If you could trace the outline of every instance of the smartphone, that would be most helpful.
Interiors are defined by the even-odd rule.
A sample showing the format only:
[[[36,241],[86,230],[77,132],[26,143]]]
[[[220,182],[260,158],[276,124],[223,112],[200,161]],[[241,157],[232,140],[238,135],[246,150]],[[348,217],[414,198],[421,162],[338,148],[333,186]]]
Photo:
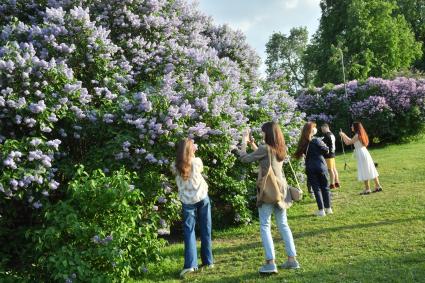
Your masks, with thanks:
[[[252,133],[252,129],[250,129],[249,132],[249,140],[250,142],[254,141],[254,139]]]

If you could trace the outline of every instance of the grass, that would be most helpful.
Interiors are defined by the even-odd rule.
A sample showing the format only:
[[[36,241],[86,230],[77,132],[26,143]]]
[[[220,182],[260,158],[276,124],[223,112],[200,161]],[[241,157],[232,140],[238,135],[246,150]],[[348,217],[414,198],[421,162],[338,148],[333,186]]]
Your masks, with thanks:
[[[213,232],[213,251],[215,258],[215,268],[211,270],[202,270],[185,278],[182,282],[411,282],[425,282],[425,139],[421,139],[408,144],[397,145],[371,150],[372,157],[379,163],[378,170],[380,174],[384,192],[363,196],[357,195],[362,189],[362,184],[356,181],[356,162],[351,153],[347,154],[349,170],[343,171],[344,161],[342,156],[337,156],[337,166],[341,176],[342,189],[333,193],[333,206],[335,214],[324,218],[316,218],[310,215],[316,208],[315,202],[308,197],[301,203],[288,210],[288,221],[293,232],[299,259],[302,269],[294,271],[279,270],[279,274],[265,277],[258,274],[257,270],[264,260],[258,224]],[[183,265],[183,243],[168,244],[163,253],[164,259],[158,266],[148,266],[147,277],[137,282],[180,282],[178,275]],[[285,260],[284,246],[278,235],[276,227],[272,226],[278,263]]]

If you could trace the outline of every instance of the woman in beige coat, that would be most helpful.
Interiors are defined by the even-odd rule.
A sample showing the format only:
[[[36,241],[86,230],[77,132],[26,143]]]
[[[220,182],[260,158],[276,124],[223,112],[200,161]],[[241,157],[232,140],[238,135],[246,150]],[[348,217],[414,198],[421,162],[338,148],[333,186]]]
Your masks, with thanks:
[[[260,273],[277,273],[273,240],[271,233],[271,216],[274,212],[277,224],[282,238],[285,244],[288,260],[279,267],[289,269],[295,269],[300,267],[296,259],[296,251],[292,233],[287,221],[286,209],[290,207],[292,200],[287,187],[287,183],[282,171],[283,161],[286,156],[286,146],[282,132],[278,124],[274,122],[267,122],[262,127],[262,131],[265,144],[258,147],[252,140],[249,140],[249,132],[245,133],[242,139],[241,157],[241,161],[246,163],[258,161],[260,166],[257,184],[268,171],[270,164],[269,159],[271,159],[271,166],[276,177],[281,186],[281,190],[283,197],[279,203],[275,204],[262,203],[261,200],[257,200],[260,224],[260,232],[265,253],[266,263],[259,270]],[[251,145],[253,152],[249,154],[246,153],[247,143]]]

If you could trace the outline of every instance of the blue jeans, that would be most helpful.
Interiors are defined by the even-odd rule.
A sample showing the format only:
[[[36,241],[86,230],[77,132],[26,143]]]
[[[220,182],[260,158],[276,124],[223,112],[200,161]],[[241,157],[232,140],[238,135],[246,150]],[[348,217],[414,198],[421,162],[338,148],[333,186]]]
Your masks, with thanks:
[[[184,268],[198,268],[197,257],[196,239],[195,232],[195,225],[197,220],[200,228],[201,238],[201,257],[203,266],[213,264],[211,233],[212,224],[211,215],[211,206],[209,196],[195,204],[182,204],[183,216],[184,247]]]
[[[292,233],[287,221],[286,209],[282,209],[276,205],[272,204],[262,204],[258,209],[259,213],[260,227],[260,233],[265,253],[266,260],[270,260],[275,259],[274,245],[271,232],[271,214],[274,212],[277,225],[282,239],[285,243],[285,247],[287,255],[292,257],[296,256],[296,251]]]

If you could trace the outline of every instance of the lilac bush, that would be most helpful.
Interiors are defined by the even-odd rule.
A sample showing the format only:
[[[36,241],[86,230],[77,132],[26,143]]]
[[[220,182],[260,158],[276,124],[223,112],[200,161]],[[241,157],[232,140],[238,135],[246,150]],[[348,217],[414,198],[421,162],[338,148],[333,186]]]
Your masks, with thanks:
[[[299,109],[307,113],[307,119],[322,122],[332,123],[335,129],[341,128],[348,130],[349,122],[355,120],[359,120],[365,124],[368,132],[376,142],[383,141],[397,141],[414,136],[423,130],[425,119],[425,81],[402,77],[392,80],[388,80],[380,78],[369,78],[364,82],[352,81],[347,83],[347,93],[345,93],[344,85],[326,86],[316,89],[304,90],[300,92],[297,98]]]
[[[216,215],[217,223],[248,223],[252,217],[249,207],[253,203],[255,174],[253,168],[240,164],[235,153],[243,129],[250,127],[257,131],[263,122],[273,119],[281,122],[290,145],[294,145],[303,116],[296,110],[296,102],[273,81],[262,82],[258,75],[259,57],[247,44],[243,34],[228,27],[215,25],[212,19],[200,13],[196,6],[181,0],[78,1],[74,0],[3,1],[0,5],[0,112],[2,167],[0,178],[0,218],[4,227],[16,228],[16,211],[23,210],[21,226],[36,224],[44,208],[68,197],[66,184],[75,177],[76,165],[83,164],[88,172],[100,169],[106,174],[112,174],[123,167],[138,174],[142,183],[137,187],[151,205],[142,205],[145,221],[153,221],[151,240],[143,244],[155,243],[157,230],[162,231],[179,219],[179,209],[173,177],[169,169],[175,154],[175,145],[181,139],[188,136],[195,139],[205,166]],[[12,240],[1,234],[6,241]],[[20,256],[16,251],[8,252]]]

